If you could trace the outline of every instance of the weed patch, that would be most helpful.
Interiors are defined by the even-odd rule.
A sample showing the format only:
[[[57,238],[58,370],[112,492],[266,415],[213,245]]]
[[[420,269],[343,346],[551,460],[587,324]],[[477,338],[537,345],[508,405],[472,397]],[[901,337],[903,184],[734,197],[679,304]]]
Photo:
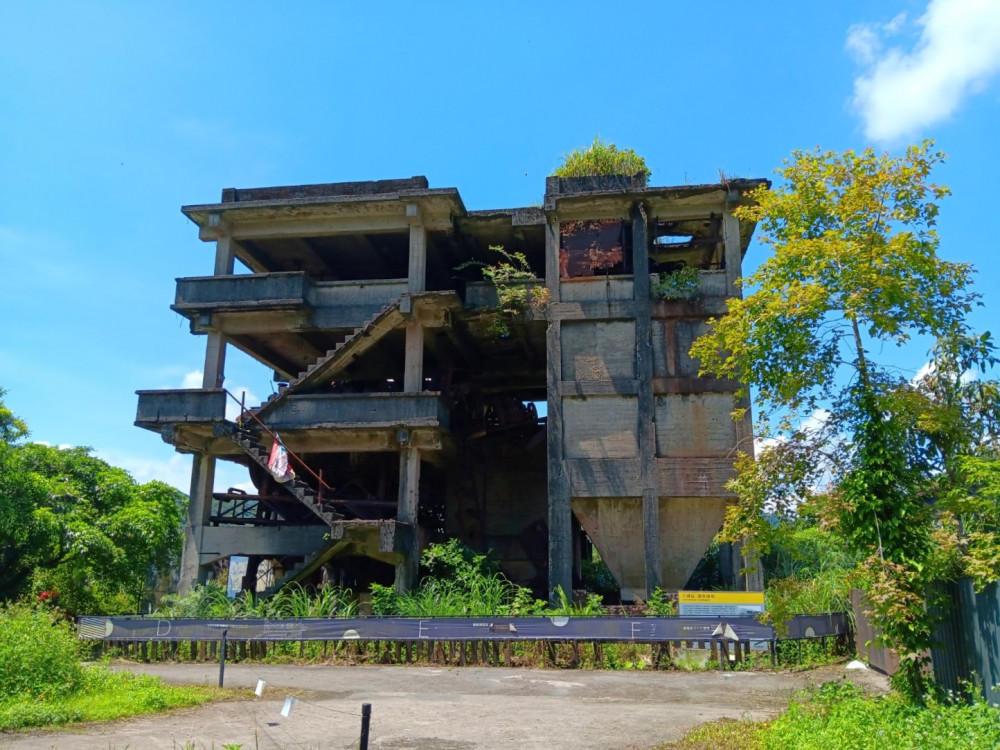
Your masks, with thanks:
[[[660,750],[698,750],[734,748],[758,750],[882,750],[887,747],[896,750],[949,750],[961,748],[1000,748],[1000,710],[979,700],[973,702],[928,700],[923,706],[908,702],[899,694],[877,697],[865,696],[860,688],[845,682],[831,682],[795,699],[785,714],[770,722],[736,721],[728,720],[713,722],[698,728],[676,742],[660,746]]]
[[[171,709],[195,706],[208,701],[239,697],[243,693],[233,690],[223,690],[206,686],[180,686],[163,683],[159,678],[123,672],[116,673],[102,667],[85,668],[79,688],[71,693],[55,696],[20,694],[0,699],[0,731],[51,726],[77,722],[97,722],[161,712]]]

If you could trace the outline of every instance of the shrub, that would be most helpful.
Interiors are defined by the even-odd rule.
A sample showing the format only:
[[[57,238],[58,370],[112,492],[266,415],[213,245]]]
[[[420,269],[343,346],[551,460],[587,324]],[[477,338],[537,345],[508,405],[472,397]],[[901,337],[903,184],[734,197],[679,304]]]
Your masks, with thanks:
[[[618,149],[615,144],[602,142],[599,136],[596,136],[590,147],[585,149],[577,149],[563,156],[561,165],[553,173],[559,177],[583,177],[607,175],[629,175],[642,174],[648,179],[651,175],[651,171],[647,166],[644,159],[631,149]]]
[[[686,267],[675,271],[659,274],[651,286],[651,296],[655,299],[670,300],[691,299],[699,295],[699,280],[698,269],[691,267]]]
[[[517,251],[508,252],[502,245],[488,247],[491,251],[500,255],[501,259],[492,264],[474,260],[463,263],[456,267],[457,272],[472,267],[482,268],[482,277],[493,285],[497,294],[499,316],[492,321],[490,331],[499,338],[505,338],[510,335],[508,320],[520,317],[529,311],[539,314],[544,311],[549,301],[549,290],[544,285],[536,286],[528,286],[529,282],[537,281],[538,277],[531,268],[524,253]]]
[[[0,696],[22,695],[27,696],[59,696],[71,692],[79,686],[84,676],[78,652],[78,643],[69,624],[56,618],[52,611],[19,603],[0,607]]]

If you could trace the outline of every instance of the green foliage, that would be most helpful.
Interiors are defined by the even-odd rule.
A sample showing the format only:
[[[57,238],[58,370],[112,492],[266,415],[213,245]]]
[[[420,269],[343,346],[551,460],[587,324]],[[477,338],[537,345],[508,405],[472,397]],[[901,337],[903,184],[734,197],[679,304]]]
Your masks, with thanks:
[[[655,299],[670,300],[691,299],[699,295],[699,276],[697,268],[691,267],[687,267],[667,273],[660,273],[651,285],[651,296]]]
[[[0,696],[24,695],[35,698],[65,695],[81,686],[84,675],[79,658],[76,639],[68,623],[55,617],[52,611],[41,606],[34,607],[22,604],[0,605]]]
[[[497,338],[505,338],[510,335],[509,320],[523,315],[530,311],[536,314],[543,312],[549,301],[549,289],[543,285],[529,285],[539,278],[531,268],[525,255],[518,251],[510,252],[499,246],[490,246],[489,250],[500,255],[502,259],[492,264],[487,264],[480,261],[468,261],[455,268],[459,271],[472,267],[481,267],[483,278],[493,285],[497,292],[499,316],[493,319],[490,330]]]
[[[729,749],[750,750],[761,750],[761,736],[766,723],[747,719],[737,720],[725,718],[704,724],[687,734],[679,740],[658,746],[655,750],[725,750]]]
[[[546,609],[543,614],[568,616],[591,617],[603,615],[603,598],[600,594],[592,593],[588,594],[583,602],[570,601],[561,586],[556,586],[554,593],[558,603]]]
[[[791,161],[778,171],[785,183],[773,192],[762,186],[749,193],[753,203],[736,210],[740,218],[760,222],[759,241],[774,251],[744,283],[748,295],[728,301],[729,314],[712,322],[713,331],[692,348],[706,370],[758,388],[760,406],[810,412],[840,394],[840,367],[863,368],[866,347],[901,346],[914,334],[941,336],[960,328],[975,299],[969,290],[970,266],[941,260],[937,255],[939,241],[935,228],[939,200],[950,191],[927,181],[931,170],[944,159],[927,143],[911,147],[903,159],[880,155],[869,149],[862,153],[795,152]]]
[[[583,560],[581,564],[581,575],[585,588],[589,591],[600,594],[605,597],[612,597],[616,602],[620,593],[620,587],[607,565],[597,552],[595,548],[591,559]]]
[[[933,582],[976,570],[987,582],[1000,578],[995,503],[981,503],[984,488],[961,470],[967,455],[995,461],[1000,390],[992,380],[968,387],[967,372],[984,373],[997,362],[989,335],[975,336],[967,331],[966,316],[977,299],[969,288],[971,267],[939,259],[935,225],[939,201],[949,191],[928,181],[931,170],[944,158],[927,143],[909,148],[901,159],[874,153],[797,152],[780,172],[785,181],[777,190],[755,189],[737,215],[761,223],[762,239],[774,252],[746,281],[747,295],[728,301],[728,315],[710,322],[711,330],[691,347],[706,372],[741,381],[744,397],[755,387],[759,437],[771,438],[756,462],[741,456],[732,486],[740,501],[727,512],[725,539],[749,538],[750,549],[765,554],[776,535],[763,514],[810,516],[821,529],[842,539],[856,561],[850,580],[864,589],[883,641],[903,657],[898,683],[912,700],[921,700],[927,679],[922,669],[933,623],[923,598]],[[875,360],[872,354],[903,346],[917,333],[937,339],[931,373],[915,383]],[[828,589],[836,581],[823,577],[811,586],[801,578],[776,589],[778,604]],[[818,424],[802,427],[805,417]]]
[[[46,592],[45,598],[71,614],[135,612],[153,579],[168,572],[178,559],[182,540],[181,509],[185,497],[173,488],[155,481],[140,486],[124,471],[91,456],[88,448],[59,449],[44,445],[16,442],[28,434],[0,404],[0,448],[0,567],[6,574],[0,579],[0,601]]]
[[[192,707],[208,701],[235,697],[238,692],[203,686],[168,685],[153,676],[111,671],[102,667],[89,667],[82,670],[83,678],[75,691],[55,696],[45,695],[10,694],[0,698],[0,732],[35,727],[44,727],[80,722],[106,721],[160,712],[175,708]]]
[[[719,748],[745,748],[751,750],[882,750],[887,747],[896,750],[939,750],[1000,747],[1000,710],[981,701],[971,703],[931,700],[925,708],[909,703],[894,695],[880,697],[866,696],[861,689],[849,683],[831,682],[798,696],[791,704],[787,712],[770,722],[724,720],[703,725],[676,742],[660,746],[660,750],[715,750]]]
[[[170,594],[163,597],[154,613],[157,617],[184,618],[248,618],[281,619],[334,617],[355,617],[358,611],[357,601],[350,590],[329,586],[318,588],[304,587],[296,583],[289,584],[270,597],[258,597],[246,591],[234,599],[227,598],[225,587],[217,583],[209,583],[204,585],[197,585],[184,595]]]
[[[786,621],[799,614],[820,614],[851,611],[849,577],[856,566],[857,561],[841,538],[827,533],[809,519],[799,518],[791,521],[782,519],[774,522],[769,544],[769,551],[762,559],[765,582],[767,619],[779,627]]]
[[[509,581],[500,573],[497,564],[485,555],[475,553],[455,538],[444,543],[428,545],[421,557],[421,563],[428,574],[415,590],[400,595],[391,587],[372,584],[372,610],[375,615],[405,617],[511,615],[537,614],[541,605],[527,591]]]
[[[632,175],[641,174],[648,179],[651,175],[651,171],[647,166],[644,159],[631,149],[619,149],[612,143],[604,143],[598,135],[587,149],[577,149],[563,156],[561,164],[553,173],[559,177],[580,177],[610,175]]]
[[[661,617],[672,617],[677,615],[677,607],[676,600],[658,586],[649,594],[649,598],[646,604],[647,615]]]
[[[888,747],[900,750],[924,750],[928,748],[983,748],[1000,746],[1000,711],[980,701],[973,704],[929,701],[926,707],[917,706],[893,695],[878,698],[866,697],[859,688],[848,683],[826,683],[815,691],[794,701],[787,712],[766,727],[761,746],[765,750],[809,750],[816,748],[878,749]]]

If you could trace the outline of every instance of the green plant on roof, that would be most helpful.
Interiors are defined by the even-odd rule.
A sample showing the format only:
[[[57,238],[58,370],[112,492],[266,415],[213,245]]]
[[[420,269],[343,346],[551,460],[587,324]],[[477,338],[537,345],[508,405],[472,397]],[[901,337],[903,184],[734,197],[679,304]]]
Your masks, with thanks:
[[[561,165],[555,170],[554,175],[560,177],[582,177],[608,175],[629,175],[642,174],[647,180],[651,175],[651,171],[647,166],[644,159],[631,149],[618,149],[615,144],[602,141],[598,135],[587,149],[577,149],[563,156]]]

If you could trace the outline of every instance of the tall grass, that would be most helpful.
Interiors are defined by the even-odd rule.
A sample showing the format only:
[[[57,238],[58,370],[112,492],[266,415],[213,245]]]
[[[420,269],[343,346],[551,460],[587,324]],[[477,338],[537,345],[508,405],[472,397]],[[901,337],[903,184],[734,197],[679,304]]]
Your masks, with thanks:
[[[302,586],[297,583],[289,584],[270,597],[259,597],[250,592],[245,592],[234,599],[229,599],[224,588],[216,582],[197,586],[183,596],[174,594],[165,596],[153,614],[159,617],[180,618],[221,618],[232,619],[249,618],[272,619],[355,617],[358,612],[358,604],[352,592],[348,589],[327,586],[317,589]]]
[[[47,608],[16,604],[0,607],[0,731],[81,721],[98,721],[160,711],[175,707],[195,705],[221,696],[233,694],[202,687],[196,688],[164,685],[158,678],[111,672],[104,667],[84,667],[79,659],[78,642],[68,624]]]
[[[660,750],[723,750],[727,748],[754,750],[876,750],[947,750],[963,748],[1000,748],[1000,710],[981,701],[928,701],[927,706],[919,706],[905,700],[897,694],[875,697],[864,695],[861,689],[849,683],[835,682],[826,684],[793,700],[787,712],[771,722],[731,721],[712,722],[695,730],[679,741],[661,746]]]

